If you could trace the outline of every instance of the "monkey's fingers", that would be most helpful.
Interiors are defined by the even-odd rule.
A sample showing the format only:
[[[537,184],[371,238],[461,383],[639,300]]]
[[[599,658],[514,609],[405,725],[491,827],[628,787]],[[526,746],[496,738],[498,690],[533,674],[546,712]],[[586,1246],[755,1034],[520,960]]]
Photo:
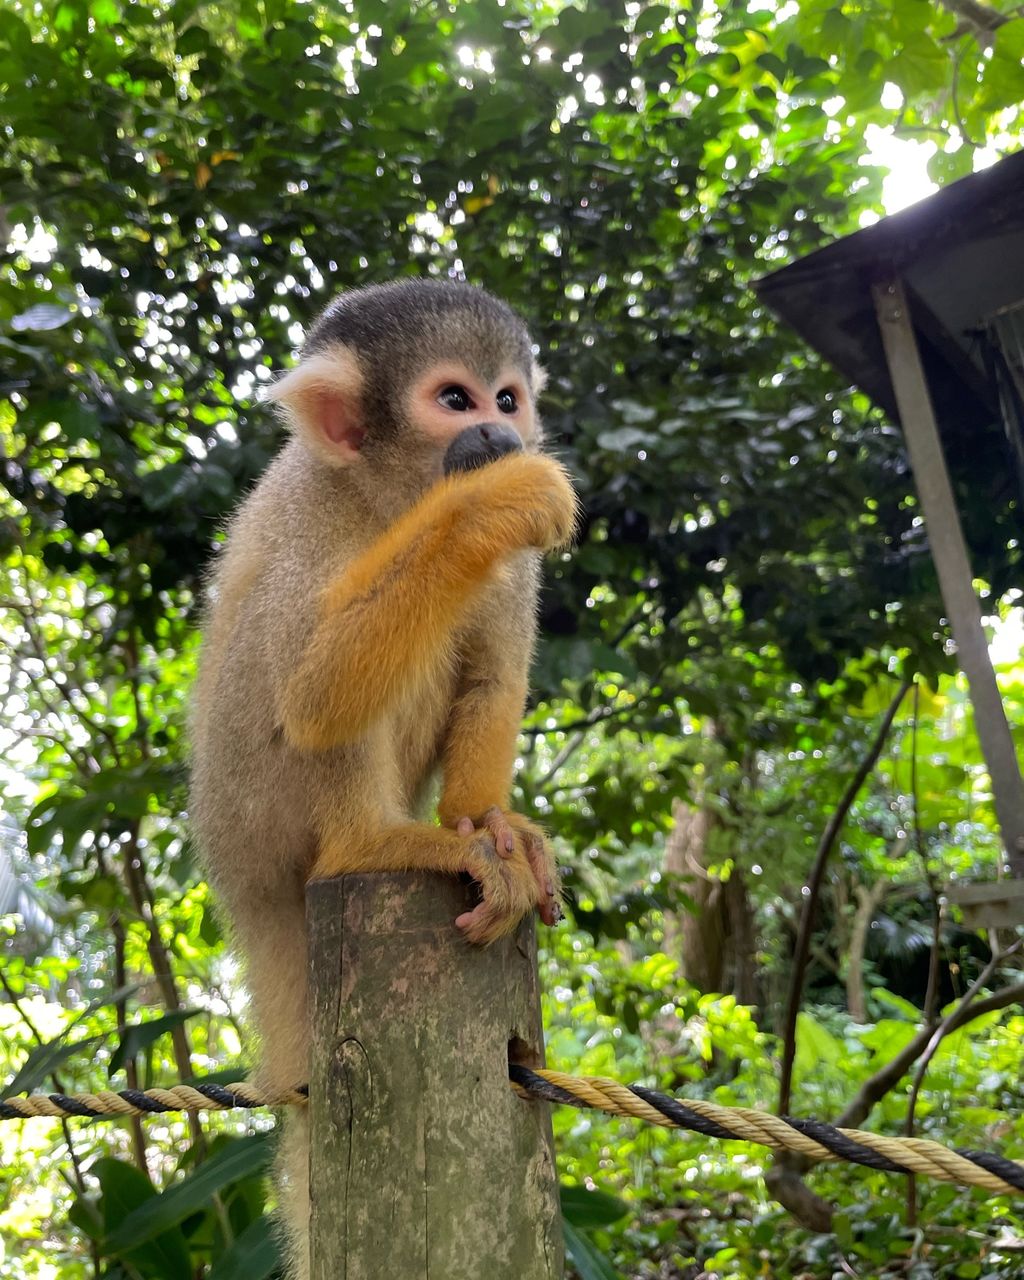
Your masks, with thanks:
[[[542,920],[545,924],[554,925],[561,919],[561,894],[556,860],[544,831],[523,816],[513,812],[503,815],[508,825],[514,832],[517,849],[524,855],[532,876],[535,902]]]
[[[492,806],[484,814],[481,820],[481,827],[489,832],[494,840],[499,855],[506,857],[511,857],[515,850],[515,834],[512,827],[505,814],[496,806]]]
[[[538,908],[542,921],[549,926],[557,925],[561,918],[561,906],[557,870],[553,857],[542,834],[536,831],[529,830],[524,833],[525,852],[538,885]]]
[[[455,920],[455,926],[466,935],[467,939],[472,942],[481,943],[488,940],[484,935],[488,933],[492,925],[492,911],[487,901],[482,901],[470,911],[460,914]]]
[[[480,887],[482,902],[456,919],[456,924],[471,943],[485,945],[514,931],[523,917],[533,911],[537,904],[537,892],[534,873],[523,851],[517,848],[511,858],[498,857],[489,834],[478,830],[474,850],[467,858],[466,869]]]
[[[464,935],[469,942],[476,945],[485,946],[514,930],[525,912],[517,911],[506,913],[496,909],[494,902],[486,898],[470,911],[460,914],[455,921],[455,925]]]
[[[492,838],[498,854],[506,859],[512,857],[516,847],[515,833],[506,816],[497,806],[492,806],[483,814],[477,826],[469,816],[460,817],[455,827],[457,834],[464,837],[473,835],[475,831],[486,831]]]

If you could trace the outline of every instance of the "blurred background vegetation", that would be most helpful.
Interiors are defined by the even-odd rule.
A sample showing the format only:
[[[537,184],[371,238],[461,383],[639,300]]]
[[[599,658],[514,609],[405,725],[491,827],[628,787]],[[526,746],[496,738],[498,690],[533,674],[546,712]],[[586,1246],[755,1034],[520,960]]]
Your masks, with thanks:
[[[609,0],[339,0],[7,1],[0,13],[0,520],[4,801],[0,848],[0,1092],[138,1086],[245,1070],[244,995],[187,835],[185,709],[196,656],[199,589],[225,517],[280,444],[280,427],[258,394],[300,341],[303,324],[341,287],[414,273],[462,275],[507,297],[530,321],[551,377],[543,408],[554,445],[578,478],[587,516],[577,550],[549,564],[533,702],[522,739],[521,805],[547,822],[565,859],[571,920],[541,940],[551,1065],[748,1105],[777,1105],[782,1014],[805,878],[823,830],[904,677],[916,678],[838,840],[823,888],[799,1028],[793,1112],[901,1132],[914,1068],[879,1088],[871,1082],[985,970],[985,991],[1011,988],[1020,976],[938,901],[951,877],[993,877],[998,856],[993,810],[898,432],[766,312],[749,287],[752,279],[1021,144],[1024,20],[1011,0],[682,0],[650,5]],[[574,1273],[580,1278],[1019,1276],[1024,1232],[1021,1207],[956,1188],[832,1166],[805,1176],[831,1214],[831,1231],[815,1230],[767,1193],[765,1152],[563,1110],[555,1118]],[[272,1118],[0,1126],[0,1271],[6,1278],[260,1279],[276,1272],[262,1179]],[[923,1077],[915,1131],[959,1145],[1021,1152],[1024,1135],[1020,1004],[1007,1003],[945,1038]],[[958,458],[957,482],[1011,720],[1024,723],[1018,505],[994,509],[989,497],[996,458]]]

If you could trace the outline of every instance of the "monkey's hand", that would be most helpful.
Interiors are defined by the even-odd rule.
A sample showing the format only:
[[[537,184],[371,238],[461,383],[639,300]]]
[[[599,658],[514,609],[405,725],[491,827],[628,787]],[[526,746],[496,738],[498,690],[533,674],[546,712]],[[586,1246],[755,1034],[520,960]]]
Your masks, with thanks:
[[[518,814],[505,812],[494,805],[483,815],[477,828],[468,816],[459,820],[455,829],[461,837],[474,837],[470,872],[481,885],[485,900],[474,909],[455,920],[471,941],[486,943],[512,930],[525,913],[536,907],[544,923],[554,926],[562,916],[557,866],[546,837],[540,829]],[[477,872],[485,861],[497,868],[490,884]],[[490,835],[497,856],[496,863],[490,855],[490,842],[478,839],[483,831]],[[524,867],[528,870],[533,884],[523,883]],[[514,897],[509,897],[508,883],[514,884]],[[527,895],[525,905],[521,897],[524,891]],[[488,853],[481,858],[480,849]]]
[[[578,512],[578,501],[565,468],[549,457],[536,454],[509,456],[467,475],[459,475],[446,481],[452,499],[460,509],[460,523],[481,534],[481,548],[499,554],[530,548],[546,551],[565,544],[572,536]]]

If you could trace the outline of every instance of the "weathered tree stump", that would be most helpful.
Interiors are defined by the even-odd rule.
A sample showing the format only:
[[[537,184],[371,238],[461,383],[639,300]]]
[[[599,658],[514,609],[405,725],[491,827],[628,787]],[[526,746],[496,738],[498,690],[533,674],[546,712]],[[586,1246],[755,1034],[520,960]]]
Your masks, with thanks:
[[[543,1051],[533,921],[525,921],[515,936],[482,950],[463,941],[452,921],[472,902],[472,889],[453,878],[426,874],[351,875],[311,885],[308,892],[313,1047],[310,1089],[312,1278],[318,1280],[559,1280],[563,1273],[561,1234],[549,1108],[517,1098],[508,1085],[508,1054],[527,1065],[543,1065]]]

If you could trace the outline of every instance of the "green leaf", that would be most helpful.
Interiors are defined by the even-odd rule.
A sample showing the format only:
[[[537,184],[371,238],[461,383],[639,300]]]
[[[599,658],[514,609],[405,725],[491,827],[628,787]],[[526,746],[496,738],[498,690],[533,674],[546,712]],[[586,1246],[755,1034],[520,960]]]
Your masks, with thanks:
[[[114,1246],[111,1231],[117,1224],[145,1210],[160,1199],[148,1178],[133,1165],[107,1156],[93,1163],[91,1171],[99,1180],[101,1192],[100,1206],[105,1230],[104,1251],[119,1256],[137,1272],[154,1280],[190,1280],[192,1271],[188,1248],[184,1235],[176,1228],[161,1231],[132,1247]]]
[[[65,1041],[63,1036],[35,1048],[30,1052],[23,1065],[4,1092],[11,1095],[31,1091],[37,1088],[68,1059],[80,1055],[85,1059],[85,1051],[106,1042],[107,1035],[97,1035],[70,1042]]]
[[[619,1274],[611,1265],[607,1258],[601,1254],[591,1240],[563,1217],[563,1233],[567,1255],[580,1276],[580,1280],[622,1280]]]
[[[116,0],[90,0],[89,7],[90,14],[99,26],[109,26],[118,22],[121,16],[120,7]]]
[[[775,54],[768,52],[759,55],[756,60],[757,64],[774,77],[780,85],[784,83],[788,74],[787,64]]]
[[[804,1012],[799,1015],[797,1037],[797,1062],[802,1072],[810,1072],[824,1063],[835,1064],[841,1061],[844,1055],[842,1043],[808,1013]]]
[[[211,1197],[225,1187],[265,1169],[269,1163],[272,1152],[271,1134],[257,1134],[232,1141],[183,1180],[170,1186],[158,1196],[127,1215],[108,1239],[107,1246],[112,1252],[122,1252],[150,1239],[179,1222],[190,1214],[207,1208]]]
[[[204,54],[210,47],[210,36],[200,25],[191,25],[176,40],[176,50],[178,55],[183,58],[198,54]]]
[[[922,31],[900,51],[898,56],[888,64],[887,75],[909,96],[933,93],[944,89],[951,71],[950,60],[942,48]]]
[[[973,173],[973,150],[969,145],[964,145],[954,152],[939,151],[929,158],[927,165],[928,176],[938,184],[954,181]]]
[[[264,1280],[280,1267],[282,1260],[273,1218],[265,1214],[252,1223],[238,1235],[234,1242],[217,1260],[207,1274],[206,1280]]]
[[[180,1083],[196,1087],[202,1084],[228,1084],[246,1080],[248,1075],[248,1068],[241,1064],[237,1064],[212,1072],[208,1072],[204,1074],[183,1079]]]
[[[617,1196],[597,1190],[590,1190],[585,1187],[563,1185],[560,1189],[560,1199],[563,1216],[576,1228],[586,1229],[598,1226],[606,1226],[626,1216],[630,1211],[629,1205]]]
[[[91,1240],[98,1242],[103,1238],[103,1226],[98,1201],[92,1197],[80,1195],[68,1208],[68,1219]]]
[[[883,988],[877,988],[872,993],[875,1001],[903,1015],[906,1020],[913,1025],[919,1023],[921,1016],[921,1010],[912,1002]]]
[[[158,1018],[126,1027],[119,1043],[112,1054],[108,1068],[108,1074],[112,1075],[128,1061],[134,1058],[160,1037],[203,1011],[199,1009],[185,1009],[175,1011]]]
[[[998,27],[995,32],[993,50],[995,55],[1016,63],[1024,72],[1024,51],[1024,17],[1018,16]]]

